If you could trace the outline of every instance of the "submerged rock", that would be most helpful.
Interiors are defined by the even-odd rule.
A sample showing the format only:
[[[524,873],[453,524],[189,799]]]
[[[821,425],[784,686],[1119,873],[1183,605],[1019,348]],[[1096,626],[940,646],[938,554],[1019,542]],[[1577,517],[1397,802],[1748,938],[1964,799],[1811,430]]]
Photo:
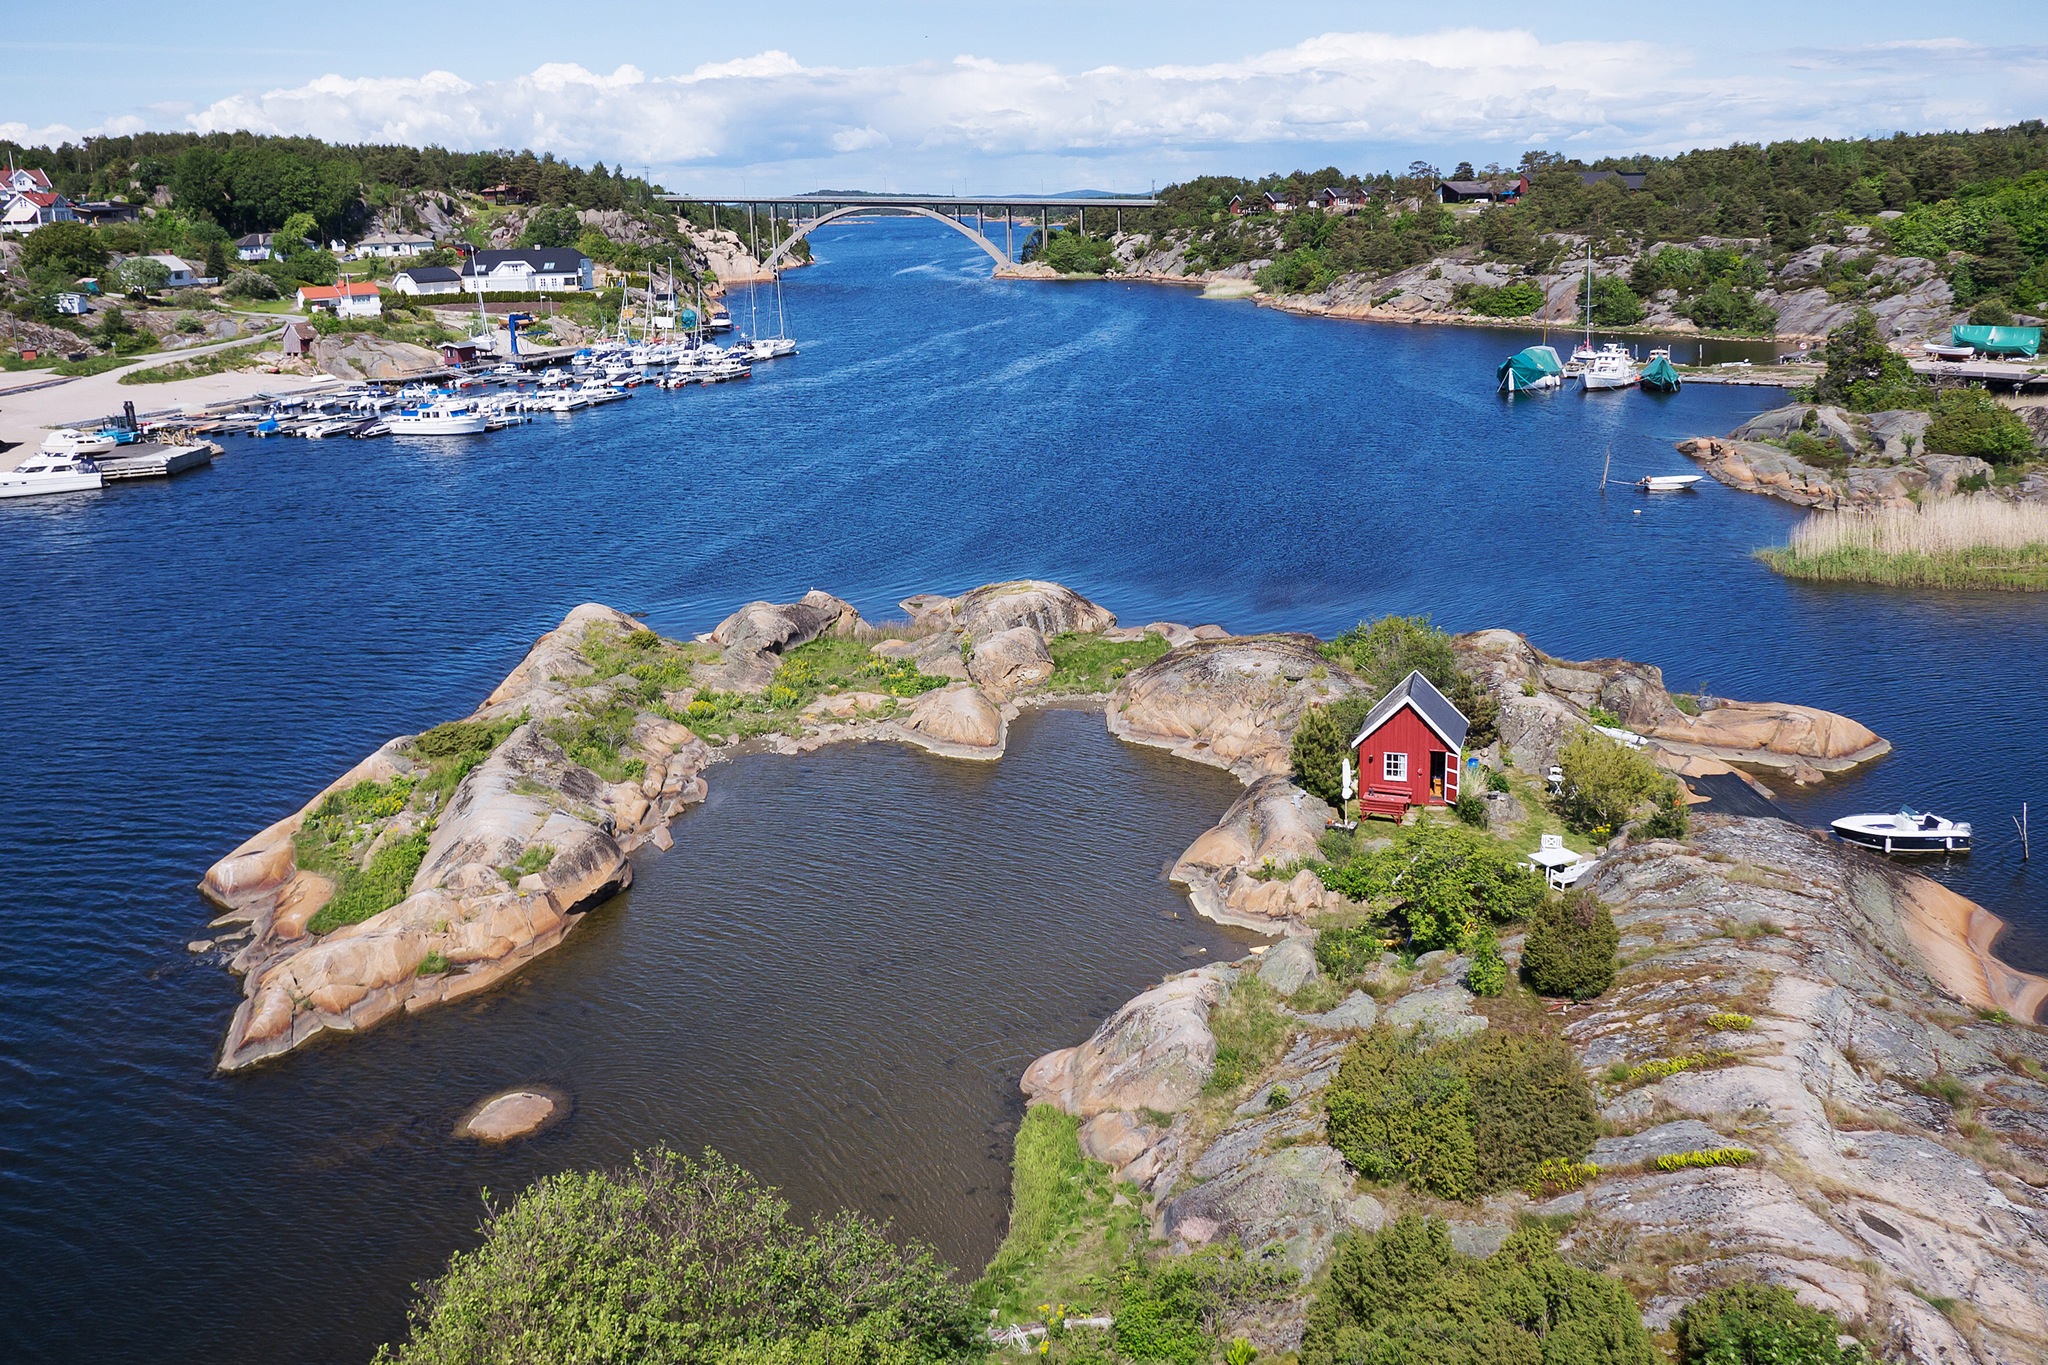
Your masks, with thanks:
[[[455,1136],[493,1144],[530,1136],[565,1116],[569,1107],[567,1095],[546,1087],[522,1087],[502,1092],[475,1105],[456,1125]]]

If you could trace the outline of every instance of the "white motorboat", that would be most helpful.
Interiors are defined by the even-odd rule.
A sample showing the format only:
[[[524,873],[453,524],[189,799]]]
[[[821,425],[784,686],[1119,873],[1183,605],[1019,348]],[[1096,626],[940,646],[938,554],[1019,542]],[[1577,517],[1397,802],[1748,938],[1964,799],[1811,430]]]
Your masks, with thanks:
[[[1583,391],[1599,391],[1627,388],[1635,385],[1639,377],[1633,358],[1625,348],[1616,343],[1608,343],[1584,363],[1579,376]]]
[[[1844,841],[1893,855],[1913,855],[1963,853],[1971,851],[1972,827],[1968,822],[1954,822],[1935,815],[1903,807],[1898,813],[1853,815],[1831,821],[1833,832]]]
[[[764,361],[797,355],[797,345],[793,339],[781,337],[755,339],[733,349],[744,353],[751,361]]]
[[[89,432],[65,428],[53,431],[43,442],[39,450],[42,455],[60,457],[88,457],[113,453],[117,444],[116,437],[104,432]]]
[[[103,486],[103,475],[89,454],[52,453],[48,450],[28,458],[12,471],[0,471],[0,499],[97,490]]]
[[[393,435],[462,435],[483,433],[487,428],[488,416],[472,403],[441,400],[420,406],[404,408],[389,415],[386,420]]]
[[[1702,476],[1694,474],[1682,475],[1650,475],[1638,480],[1636,486],[1647,492],[1670,491],[1687,491],[1699,482]]]

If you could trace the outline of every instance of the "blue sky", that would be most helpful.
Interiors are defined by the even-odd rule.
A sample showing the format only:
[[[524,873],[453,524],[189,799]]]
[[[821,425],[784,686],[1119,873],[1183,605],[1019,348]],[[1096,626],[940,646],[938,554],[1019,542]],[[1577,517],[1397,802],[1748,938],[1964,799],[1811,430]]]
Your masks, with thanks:
[[[1789,136],[1984,126],[2048,114],[2048,42],[2040,0],[1941,5],[1727,0],[1713,5],[1513,6],[1460,3],[1284,5],[1115,2],[655,5],[609,0],[432,7],[412,23],[356,9],[325,27],[308,8],[218,0],[196,11],[119,0],[90,8],[16,4],[0,39],[0,135],[43,143],[94,131],[237,128],[467,147],[528,145],[574,159],[646,167],[673,187],[786,192],[827,186],[1020,193],[1086,187],[1140,189],[1203,171],[1248,172],[1328,164],[1368,171],[1423,160],[1509,163],[1531,145],[1594,156]]]

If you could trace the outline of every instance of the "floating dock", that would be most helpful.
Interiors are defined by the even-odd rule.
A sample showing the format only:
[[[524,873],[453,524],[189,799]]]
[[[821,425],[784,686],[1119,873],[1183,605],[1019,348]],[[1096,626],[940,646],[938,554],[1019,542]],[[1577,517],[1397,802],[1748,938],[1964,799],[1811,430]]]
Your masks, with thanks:
[[[210,442],[197,445],[172,446],[155,443],[145,443],[119,448],[111,454],[93,457],[105,481],[168,477],[208,464],[223,448]]]

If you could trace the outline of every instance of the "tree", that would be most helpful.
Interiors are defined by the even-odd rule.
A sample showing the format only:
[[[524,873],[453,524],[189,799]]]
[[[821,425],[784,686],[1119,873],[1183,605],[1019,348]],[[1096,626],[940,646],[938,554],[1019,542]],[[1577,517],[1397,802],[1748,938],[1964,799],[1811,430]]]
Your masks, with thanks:
[[[1459,670],[1449,634],[1433,626],[1428,617],[1387,616],[1345,631],[1323,648],[1327,656],[1347,660],[1369,689],[1379,696],[1390,690],[1411,671],[1419,671],[1440,690],[1448,693],[1456,685]]]
[[[546,249],[568,247],[577,241],[583,230],[579,216],[574,209],[565,206],[539,209],[529,219],[519,240],[522,246]]]
[[[1607,909],[1588,893],[1579,892],[1565,898],[1546,900],[1530,918],[1522,956],[1522,966],[1531,986],[1541,994],[1583,1001],[1599,996],[1613,984],[1617,971],[1618,929]]]
[[[1924,445],[1927,452],[1976,456],[1994,464],[2025,460],[2033,455],[2032,433],[2020,416],[1980,389],[1964,388],[1943,393],[1934,403],[1934,417],[1926,432]]]
[[[1116,264],[1113,245],[1105,238],[1087,236],[1075,230],[1062,230],[1051,235],[1037,259],[1064,274],[1098,275],[1106,273]]]
[[[1638,295],[1626,282],[1614,276],[1595,276],[1592,287],[1591,321],[1595,326],[1614,327],[1631,326],[1642,321],[1645,315],[1645,310]]]
[[[317,248],[319,228],[317,220],[309,212],[295,212],[286,218],[273,237],[279,254],[285,258]]]
[[[897,1248],[868,1220],[845,1212],[807,1228],[792,1220],[785,1202],[713,1152],[696,1161],[658,1148],[616,1172],[566,1173],[541,1180],[509,1206],[490,1209],[478,1248],[455,1253],[444,1276],[425,1287],[412,1310],[406,1339],[377,1357],[388,1365],[478,1365],[640,1360],[711,1361],[788,1342],[796,1353],[767,1351],[763,1360],[874,1361],[886,1365],[925,1365],[979,1358],[985,1349],[968,1297],[927,1247]]]
[[[1675,1323],[1680,1365],[1836,1365],[1869,1360],[1860,1345],[1844,1349],[1836,1343],[1842,1326],[1832,1315],[1801,1305],[1791,1291],[1783,1286],[1750,1282],[1712,1291],[1684,1307]]]
[[[1825,349],[1826,371],[1813,387],[1812,401],[1836,405],[1860,412],[1927,406],[1928,387],[1912,373],[1905,360],[1885,343],[1873,313],[1860,307],[1853,318],[1830,332]]]
[[[85,223],[60,221],[43,225],[25,237],[21,245],[22,264],[31,274],[47,272],[68,282],[98,273],[108,262],[109,252],[96,232]]]
[[[139,256],[123,261],[115,274],[119,292],[138,297],[159,291],[168,284],[170,273],[166,266],[148,256]]]

